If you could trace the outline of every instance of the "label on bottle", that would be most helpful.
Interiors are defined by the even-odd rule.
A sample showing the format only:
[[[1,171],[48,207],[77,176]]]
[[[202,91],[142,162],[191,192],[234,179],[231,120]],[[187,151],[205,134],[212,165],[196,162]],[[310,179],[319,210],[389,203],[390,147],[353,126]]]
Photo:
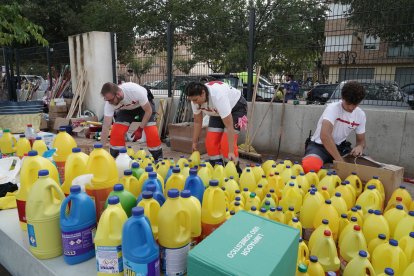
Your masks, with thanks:
[[[29,242],[30,246],[35,247],[37,247],[36,237],[34,229],[34,226],[30,224],[27,224],[27,233],[28,231]]]
[[[90,251],[94,250],[93,237],[93,233],[96,228],[96,223],[94,224],[79,230],[73,231],[62,231],[62,236],[63,252],[65,256],[76,256],[81,255]]]
[[[151,262],[142,264],[133,262],[124,257],[123,259],[125,271],[124,270],[124,275],[130,276],[147,275],[160,275],[160,265],[159,258],[157,258]]]
[[[167,275],[184,275],[187,271],[187,259],[188,253],[190,249],[190,243],[185,246],[180,248],[170,248],[160,247],[161,257],[161,268],[163,272]]]
[[[117,246],[96,246],[96,254],[97,268],[97,272],[104,273],[119,273],[123,272],[122,249],[121,245]]]

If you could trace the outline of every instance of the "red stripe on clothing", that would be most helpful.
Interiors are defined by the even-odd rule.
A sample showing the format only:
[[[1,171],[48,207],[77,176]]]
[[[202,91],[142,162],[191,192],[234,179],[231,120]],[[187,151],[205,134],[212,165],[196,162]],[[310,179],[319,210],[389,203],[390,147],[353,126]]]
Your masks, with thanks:
[[[341,122],[344,123],[351,125],[351,127],[358,126],[361,124],[357,123],[354,121],[352,123],[346,120],[340,119],[342,118],[337,118],[336,120]]]

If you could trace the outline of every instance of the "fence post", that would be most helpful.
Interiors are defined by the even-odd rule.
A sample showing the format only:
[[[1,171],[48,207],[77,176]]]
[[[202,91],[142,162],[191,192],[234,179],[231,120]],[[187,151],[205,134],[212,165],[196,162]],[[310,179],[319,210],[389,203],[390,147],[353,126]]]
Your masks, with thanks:
[[[247,101],[251,101],[252,99],[253,78],[254,55],[255,49],[254,50],[255,31],[255,10],[253,6],[251,5],[250,9],[249,18],[249,31],[248,52],[248,72],[247,93]]]
[[[117,75],[116,68],[117,70],[116,64],[117,60],[116,53],[116,33],[112,32],[110,33],[111,39],[111,49],[112,67],[112,71],[113,83],[117,84]]]
[[[174,28],[171,22],[168,22],[167,25],[167,79],[168,93],[168,97],[173,97],[172,85],[173,79],[172,75],[173,55],[173,40]]]
[[[19,54],[19,50],[16,48],[14,52],[15,56],[16,68],[17,84],[17,89],[21,90],[21,86],[20,71],[20,63]]]
[[[48,67],[48,74],[49,84],[49,88],[47,89],[51,90],[53,85],[53,81],[51,69],[51,62],[50,49],[48,45],[46,48],[47,65]]]

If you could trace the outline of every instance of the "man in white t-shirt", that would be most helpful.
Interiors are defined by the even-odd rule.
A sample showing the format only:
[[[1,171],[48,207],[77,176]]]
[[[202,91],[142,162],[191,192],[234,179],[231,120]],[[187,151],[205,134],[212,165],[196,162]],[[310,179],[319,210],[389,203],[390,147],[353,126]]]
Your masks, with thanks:
[[[319,120],[317,126],[316,131],[307,145],[305,151],[305,156],[302,161],[302,165],[306,173],[312,170],[317,171],[322,167],[324,163],[332,163],[334,160],[339,161],[343,161],[342,156],[348,153],[357,156],[362,154],[366,144],[365,139],[365,132],[366,116],[363,110],[358,106],[365,96],[365,89],[361,84],[355,81],[349,81],[343,87],[341,93],[342,100],[328,105]],[[352,149],[346,139],[353,130],[356,134],[356,146]]]
[[[225,161],[232,160],[238,165],[238,148],[237,141],[240,130],[240,125],[243,125],[242,121],[246,123],[247,103],[240,91],[221,81],[212,81],[205,84],[198,82],[192,82],[187,85],[186,89],[186,93],[191,103],[194,116],[193,150],[197,150],[197,146],[202,127],[203,113],[210,116],[206,140],[206,148],[209,158],[209,162],[213,165],[218,162],[222,162],[223,157]]]
[[[104,145],[106,144],[110,126],[115,115],[115,123],[112,125],[110,141],[110,150],[112,155],[116,157],[120,148],[125,147],[125,137],[131,123],[135,121],[141,122],[138,128],[133,134],[133,141],[139,140],[142,136],[142,132],[145,131],[147,147],[155,160],[162,158],[162,154],[161,141],[159,137],[155,119],[155,108],[151,92],[145,88],[135,83],[129,82],[119,85],[109,82],[104,84],[101,90],[101,95],[105,98],[104,115],[104,121],[102,131],[101,140]]]

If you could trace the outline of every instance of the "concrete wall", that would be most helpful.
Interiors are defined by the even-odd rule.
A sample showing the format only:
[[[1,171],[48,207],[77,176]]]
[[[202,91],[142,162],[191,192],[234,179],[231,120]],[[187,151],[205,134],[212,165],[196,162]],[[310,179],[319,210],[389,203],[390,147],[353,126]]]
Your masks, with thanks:
[[[249,123],[254,126],[251,137],[259,126],[261,120],[265,117],[261,126],[254,139],[253,144],[254,148],[260,152],[276,153],[278,145],[280,132],[281,134],[281,147],[279,151],[296,155],[304,155],[304,143],[309,134],[310,129],[313,133],[325,106],[307,105],[285,105],[285,110],[283,128],[281,128],[281,118],[283,105],[278,103],[268,104],[270,103],[256,103],[253,119]],[[414,111],[404,111],[364,108],[367,118],[366,134],[367,146],[365,153],[369,155],[380,162],[403,166],[407,174],[414,175]],[[171,114],[174,114],[179,99],[175,97],[173,109]],[[355,145],[355,136],[352,132],[348,140]],[[242,133],[239,139],[239,143],[244,143],[245,133]],[[252,108],[249,102],[249,110]]]
[[[69,44],[70,58],[71,74],[73,91],[75,91],[78,78],[84,69],[86,72],[86,78],[89,83],[84,100],[83,108],[91,110],[97,115],[100,120],[103,116],[104,99],[100,95],[100,91],[103,84],[112,80],[111,40],[110,33],[106,32],[89,32],[68,37]]]

